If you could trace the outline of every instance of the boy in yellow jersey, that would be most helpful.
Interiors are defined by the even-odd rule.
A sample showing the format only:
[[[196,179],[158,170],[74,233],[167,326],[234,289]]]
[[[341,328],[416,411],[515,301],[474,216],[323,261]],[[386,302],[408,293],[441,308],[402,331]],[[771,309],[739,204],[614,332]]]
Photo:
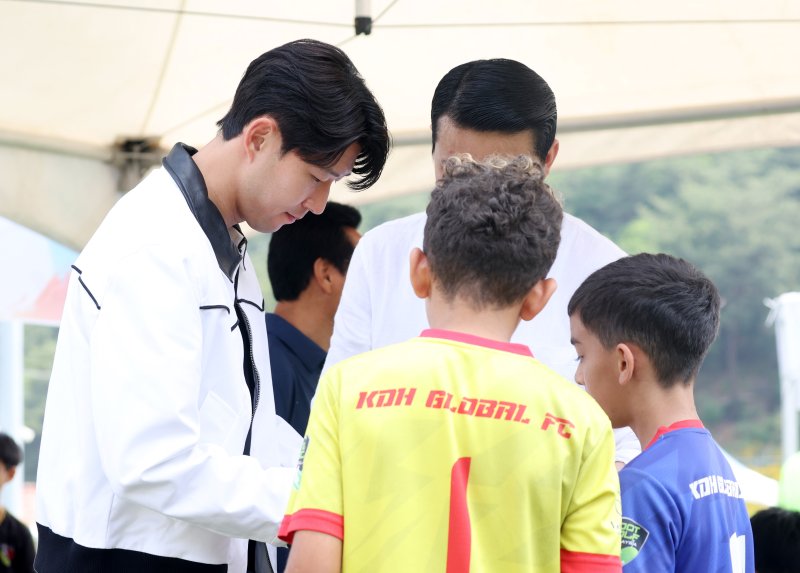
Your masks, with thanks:
[[[546,277],[558,249],[563,210],[544,180],[541,167],[528,157],[477,163],[466,157],[449,159],[429,205],[422,250],[411,252],[411,279],[416,295],[426,299],[431,328],[412,340],[356,356],[334,366],[322,378],[312,410],[294,492],[279,534],[292,545],[287,572],[470,572],[599,573],[620,572],[618,480],[614,465],[614,442],[610,422],[590,396],[536,360],[528,347],[508,342],[520,320],[531,320],[544,306],[557,285]]]

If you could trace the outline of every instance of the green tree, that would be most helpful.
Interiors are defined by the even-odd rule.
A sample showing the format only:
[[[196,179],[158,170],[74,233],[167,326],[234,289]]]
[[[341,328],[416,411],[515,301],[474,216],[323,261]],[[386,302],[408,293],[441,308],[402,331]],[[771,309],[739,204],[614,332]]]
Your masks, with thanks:
[[[35,439],[25,447],[25,481],[35,481],[41,437],[46,395],[52,367],[58,331],[57,327],[26,325],[24,331],[24,400],[25,404],[24,423],[35,432]]]
[[[774,346],[763,325],[765,314],[763,299],[800,287],[800,235],[796,232],[800,214],[800,171],[783,167],[770,169],[766,174],[761,162],[733,162],[729,161],[710,169],[685,174],[676,194],[651,198],[649,204],[639,206],[639,216],[624,229],[619,238],[620,245],[630,252],[646,251],[662,251],[686,258],[704,270],[716,283],[724,300],[720,341],[724,351],[724,364],[727,375],[732,376],[739,371],[742,361],[758,360],[767,353],[774,356]]]

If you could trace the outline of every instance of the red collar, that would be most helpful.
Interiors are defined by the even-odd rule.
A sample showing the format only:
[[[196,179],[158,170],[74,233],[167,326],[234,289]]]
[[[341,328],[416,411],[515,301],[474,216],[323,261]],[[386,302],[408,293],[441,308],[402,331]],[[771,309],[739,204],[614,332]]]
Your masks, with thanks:
[[[646,449],[653,445],[660,437],[670,432],[681,429],[690,428],[704,428],[702,421],[698,419],[689,419],[675,422],[668,426],[663,426],[659,427],[655,435],[645,447],[644,449]]]
[[[458,332],[440,329],[425,329],[419,337],[444,339],[493,349],[505,351],[533,358],[533,354],[528,346],[521,344],[507,342],[503,342],[474,335]]]

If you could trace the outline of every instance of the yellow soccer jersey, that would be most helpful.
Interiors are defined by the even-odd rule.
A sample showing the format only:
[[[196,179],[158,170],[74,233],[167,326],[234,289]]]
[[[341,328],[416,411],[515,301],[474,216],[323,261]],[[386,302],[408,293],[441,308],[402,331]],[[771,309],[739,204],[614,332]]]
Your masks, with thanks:
[[[428,330],[415,339],[360,355],[334,366],[321,380],[310,419],[297,479],[279,535],[289,543],[297,530],[319,531],[343,539],[343,572],[551,572],[593,573],[620,572],[619,487],[615,468],[613,434],[607,417],[587,394],[534,359],[528,348],[441,330]]]

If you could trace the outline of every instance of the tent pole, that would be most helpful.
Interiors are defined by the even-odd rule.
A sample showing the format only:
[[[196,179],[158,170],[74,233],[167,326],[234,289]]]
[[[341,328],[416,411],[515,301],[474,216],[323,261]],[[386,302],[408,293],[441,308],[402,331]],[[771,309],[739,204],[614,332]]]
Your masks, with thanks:
[[[784,293],[773,300],[764,301],[772,309],[767,323],[774,322],[779,370],[781,405],[782,461],[786,461],[791,455],[798,451],[798,411],[800,411],[800,355],[797,351],[800,346],[800,292]]]

